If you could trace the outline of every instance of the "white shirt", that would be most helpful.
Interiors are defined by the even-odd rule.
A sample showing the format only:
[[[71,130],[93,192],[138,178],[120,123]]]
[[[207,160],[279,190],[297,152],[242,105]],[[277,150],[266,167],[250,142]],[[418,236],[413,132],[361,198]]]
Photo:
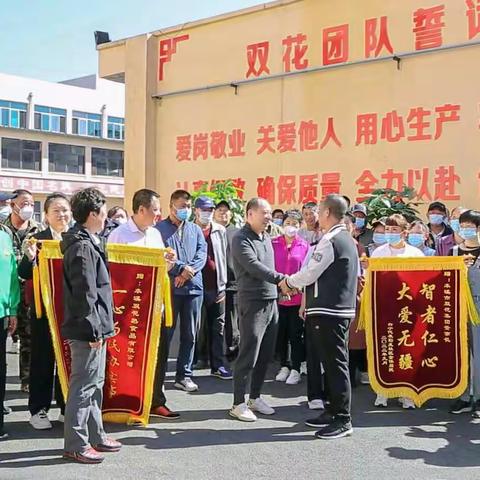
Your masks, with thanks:
[[[49,227],[53,240],[56,240],[61,241],[62,239],[62,234],[63,232],[58,233],[58,232],[51,227]]]
[[[135,223],[131,216],[127,222],[127,223],[122,224],[112,231],[108,238],[108,243],[125,244],[136,246],[154,248],[165,248],[163,240],[159,231],[153,227],[148,227],[145,231],[141,231]]]
[[[404,247],[399,249],[395,248],[392,248],[389,244],[385,244],[378,247],[371,253],[371,258],[390,257],[421,257],[425,256],[421,250],[406,243]]]

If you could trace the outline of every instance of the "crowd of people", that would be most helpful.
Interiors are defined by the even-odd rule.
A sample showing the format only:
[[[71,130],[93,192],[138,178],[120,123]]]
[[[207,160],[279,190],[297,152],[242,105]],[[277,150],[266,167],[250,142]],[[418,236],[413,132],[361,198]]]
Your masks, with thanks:
[[[105,434],[101,412],[107,341],[114,335],[112,290],[109,279],[107,243],[163,249],[172,288],[173,326],[162,324],[150,415],[174,421],[181,415],[167,405],[164,385],[172,337],[178,326],[179,342],[174,387],[190,393],[200,389],[194,378],[194,368],[209,367],[212,376],[224,381],[233,381],[233,402],[229,415],[244,422],[255,422],[258,415],[272,415],[276,412],[261,395],[268,367],[275,357],[280,364],[275,380],[291,386],[300,383],[305,373],[308,407],[319,414],[305,423],[318,429],[316,436],[325,440],[351,435],[351,387],[368,383],[365,335],[356,328],[359,301],[369,257],[465,256],[473,298],[480,311],[480,212],[458,207],[449,212],[445,205],[437,201],[428,206],[427,223],[396,214],[374,219],[364,203],[351,206],[348,197],[331,194],[319,203],[309,202],[300,209],[274,210],[264,198],[253,198],[246,204],[244,225],[232,224],[232,211],[228,199],[215,203],[210,196],[197,196],[194,201],[188,191],[176,190],[171,195],[166,216],[162,219],[159,194],[145,188],[134,193],[130,213],[119,205],[107,211],[105,196],[93,187],[79,191],[70,198],[59,192],[47,196],[42,224],[34,220],[34,197],[26,190],[0,194],[0,265],[2,276],[0,290],[0,439],[8,438],[3,422],[10,409],[4,404],[5,392],[7,335],[12,335],[12,353],[18,353],[21,390],[29,395],[30,425],[37,430],[53,428],[49,412],[54,397],[60,410],[59,421],[64,422],[65,457],[83,463],[101,463],[103,452],[118,452],[122,445]],[[63,255],[64,309],[62,336],[69,342],[72,360],[68,399],[62,397],[47,316],[31,284],[42,240],[59,240]],[[471,327],[469,339],[472,354],[470,384],[464,395],[451,406],[451,414],[470,413],[480,419],[480,367],[477,356],[480,349],[479,327]],[[416,408],[411,398],[401,398],[403,409]],[[375,406],[387,407],[387,399],[377,395]]]

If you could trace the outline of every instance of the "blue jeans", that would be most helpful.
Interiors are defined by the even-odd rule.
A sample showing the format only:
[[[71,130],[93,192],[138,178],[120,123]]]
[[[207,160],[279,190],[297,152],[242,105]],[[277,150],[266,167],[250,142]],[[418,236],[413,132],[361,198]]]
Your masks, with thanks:
[[[186,377],[191,377],[194,356],[196,337],[200,319],[203,295],[174,295],[173,304],[173,327],[170,333],[172,337],[177,324],[180,323],[180,342],[178,356],[177,360],[176,377],[177,382],[182,380]]]

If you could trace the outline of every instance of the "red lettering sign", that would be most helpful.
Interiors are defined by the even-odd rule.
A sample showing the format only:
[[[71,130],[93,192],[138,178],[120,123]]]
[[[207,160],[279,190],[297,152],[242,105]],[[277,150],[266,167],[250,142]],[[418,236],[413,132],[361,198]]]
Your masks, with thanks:
[[[259,43],[247,45],[247,57],[248,69],[246,74],[246,78],[249,78],[250,76],[259,77],[263,73],[270,74],[270,70],[268,66],[269,48],[269,41]]]
[[[415,35],[415,49],[420,50],[441,47],[443,42],[442,34],[442,30],[445,25],[443,18],[445,14],[445,5],[438,5],[430,8],[420,8],[414,12],[414,27],[413,31]]]
[[[177,44],[180,42],[185,41],[189,39],[189,35],[188,34],[166,39],[160,40],[159,45],[159,61],[158,78],[161,82],[164,78],[164,70],[165,64],[172,60],[172,56],[176,53],[177,49]]]
[[[378,57],[383,49],[385,49],[391,54],[393,54],[393,48],[389,36],[387,22],[388,20],[386,16],[382,16],[380,19],[376,18],[367,19],[365,22],[365,57],[369,58],[373,55],[374,58]]]
[[[323,65],[329,65],[343,63],[349,60],[349,25],[347,24],[337,26],[323,29]]]

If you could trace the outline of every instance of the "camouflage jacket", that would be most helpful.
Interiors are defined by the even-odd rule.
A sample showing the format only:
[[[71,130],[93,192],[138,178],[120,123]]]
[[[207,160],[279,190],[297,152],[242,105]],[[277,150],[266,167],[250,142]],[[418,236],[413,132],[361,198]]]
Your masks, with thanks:
[[[23,250],[22,245],[25,240],[30,237],[34,234],[40,231],[39,225],[33,220],[29,220],[27,225],[25,237],[21,237],[18,233],[17,229],[12,225],[11,216],[0,222],[0,226],[11,238],[13,243],[14,253],[18,264],[21,260],[23,256]]]

